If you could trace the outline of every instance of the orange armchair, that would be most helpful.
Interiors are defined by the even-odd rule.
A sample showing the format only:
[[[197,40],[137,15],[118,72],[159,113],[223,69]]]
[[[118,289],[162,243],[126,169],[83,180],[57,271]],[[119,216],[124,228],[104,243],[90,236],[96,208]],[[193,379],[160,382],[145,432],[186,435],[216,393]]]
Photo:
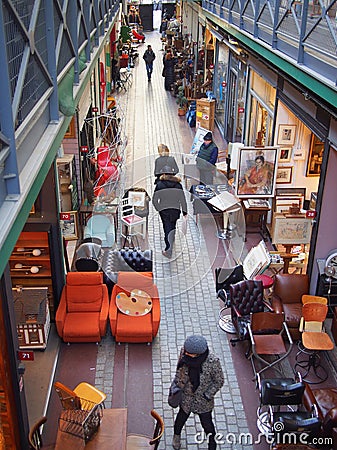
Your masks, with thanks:
[[[107,287],[103,282],[103,274],[99,272],[68,272],[66,280],[66,284],[63,289],[59,306],[56,313],[56,326],[59,336],[66,342],[100,342],[101,337],[105,335],[108,321],[109,299]]]
[[[154,284],[152,272],[119,272],[117,282],[114,286],[112,292],[109,310],[109,318],[112,334],[115,338],[116,342],[141,343],[150,343],[158,332],[160,321],[160,301],[157,286]],[[122,295],[131,296],[131,292],[135,290],[144,291],[150,298],[152,306],[150,311],[144,315],[134,316],[121,312],[118,308],[117,304],[118,296]]]

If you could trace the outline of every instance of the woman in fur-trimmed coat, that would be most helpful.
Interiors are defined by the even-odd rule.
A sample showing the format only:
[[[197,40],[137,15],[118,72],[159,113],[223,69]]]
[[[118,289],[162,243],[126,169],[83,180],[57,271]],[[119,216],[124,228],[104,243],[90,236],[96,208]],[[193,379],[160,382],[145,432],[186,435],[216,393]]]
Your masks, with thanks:
[[[182,429],[188,418],[191,412],[199,415],[200,420],[206,436],[208,436],[208,449],[212,450],[216,449],[215,434],[215,428],[212,419],[212,411],[214,408],[214,396],[220,390],[224,383],[224,377],[219,358],[213,354],[209,352],[207,341],[202,335],[192,335],[186,339],[178,361],[175,379],[176,384],[183,390],[180,408],[175,421],[174,426],[173,448],[176,450],[180,449],[180,436]]]

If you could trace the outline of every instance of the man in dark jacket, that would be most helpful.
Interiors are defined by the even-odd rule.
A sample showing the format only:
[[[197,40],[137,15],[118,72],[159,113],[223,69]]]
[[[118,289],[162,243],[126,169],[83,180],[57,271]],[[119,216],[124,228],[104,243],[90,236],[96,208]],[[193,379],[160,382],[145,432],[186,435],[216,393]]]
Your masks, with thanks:
[[[171,174],[171,167],[165,167],[161,170],[162,174],[156,185],[152,200],[153,205],[160,215],[164,231],[165,249],[162,253],[165,257],[170,258],[172,255],[172,249],[175,238],[176,224],[182,210],[184,216],[187,216],[187,204],[180,178]]]
[[[148,45],[147,49],[144,54],[143,57],[144,60],[146,64],[147,75],[148,77],[148,81],[151,81],[151,77],[153,69],[153,63],[156,57],[155,54],[152,49],[151,45]]]
[[[213,184],[213,175],[215,168],[215,164],[217,160],[218,156],[218,148],[213,141],[212,132],[207,132],[204,137],[204,141],[199,150],[197,157],[196,164],[199,170],[200,174],[200,184],[207,185]]]

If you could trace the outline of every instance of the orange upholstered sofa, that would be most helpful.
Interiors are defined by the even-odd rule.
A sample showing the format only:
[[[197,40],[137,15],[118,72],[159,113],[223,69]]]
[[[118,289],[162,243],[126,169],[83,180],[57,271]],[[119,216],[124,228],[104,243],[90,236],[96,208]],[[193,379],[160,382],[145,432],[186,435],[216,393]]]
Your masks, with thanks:
[[[66,284],[63,289],[59,306],[56,313],[56,325],[59,336],[66,342],[99,342],[106,332],[108,319],[109,303],[109,299],[107,287],[103,282],[103,274],[99,272],[68,272],[66,280]]]
[[[112,292],[109,310],[109,318],[112,334],[115,338],[116,342],[141,343],[150,343],[158,332],[160,321],[160,301],[157,286],[154,284],[152,272],[119,272],[117,282],[114,286]],[[134,316],[129,315],[121,311],[118,307],[116,301],[121,294],[131,297],[130,293],[138,290],[145,292],[151,299],[152,306],[150,311],[144,315]]]

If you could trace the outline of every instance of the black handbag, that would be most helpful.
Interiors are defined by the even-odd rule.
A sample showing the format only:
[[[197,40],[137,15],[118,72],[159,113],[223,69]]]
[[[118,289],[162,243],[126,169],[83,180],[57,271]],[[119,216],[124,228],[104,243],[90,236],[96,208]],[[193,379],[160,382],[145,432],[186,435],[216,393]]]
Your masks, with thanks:
[[[181,404],[182,398],[182,389],[177,385],[175,380],[173,380],[169,389],[168,402],[169,406],[173,408],[177,408]]]

